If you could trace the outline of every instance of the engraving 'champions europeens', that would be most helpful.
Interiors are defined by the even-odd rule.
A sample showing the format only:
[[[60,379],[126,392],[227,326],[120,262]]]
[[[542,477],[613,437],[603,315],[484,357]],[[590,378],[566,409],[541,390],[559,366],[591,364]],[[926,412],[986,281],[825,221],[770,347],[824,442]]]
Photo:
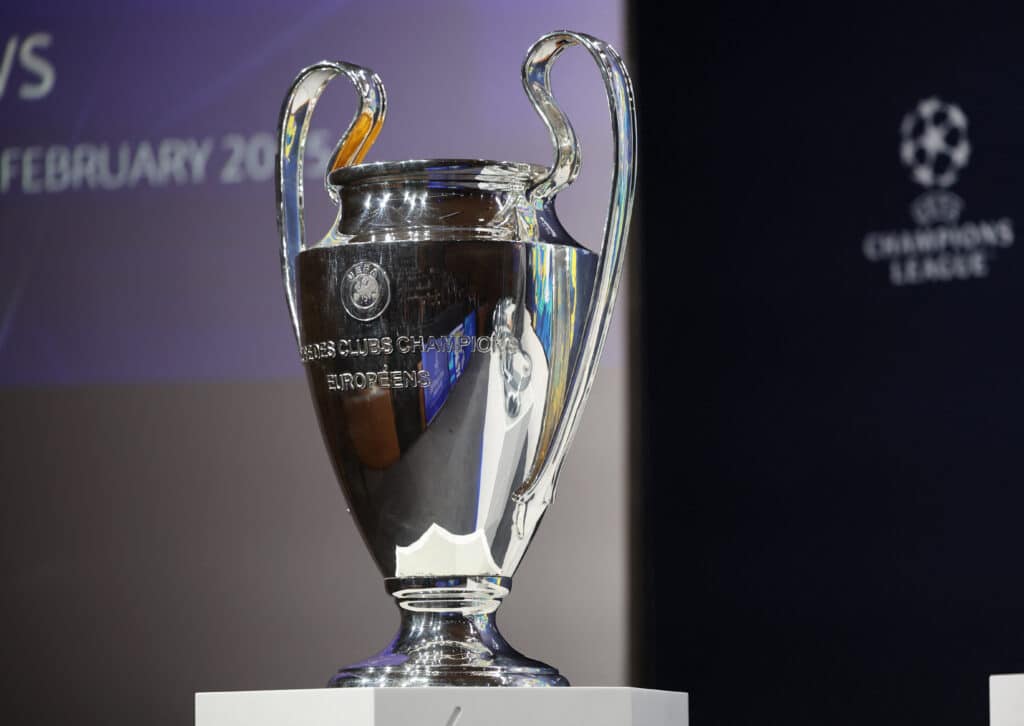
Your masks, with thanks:
[[[425,352],[464,354],[470,352],[488,353],[502,344],[491,336],[471,336],[461,335],[439,336],[418,336],[401,335],[395,336],[360,338],[341,338],[307,344],[299,348],[303,364],[317,361],[337,359],[354,359],[390,355],[396,352],[400,354],[416,354]],[[430,372],[422,369],[410,370],[389,370],[385,364],[381,370],[348,372],[327,374],[327,389],[336,391],[361,390],[373,386],[388,388],[430,388]]]

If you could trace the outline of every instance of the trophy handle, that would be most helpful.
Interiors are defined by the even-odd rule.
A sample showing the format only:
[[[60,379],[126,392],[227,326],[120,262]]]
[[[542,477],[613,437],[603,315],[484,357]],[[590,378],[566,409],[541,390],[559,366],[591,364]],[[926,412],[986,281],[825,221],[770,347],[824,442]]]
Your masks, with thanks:
[[[295,257],[306,248],[303,209],[303,160],[306,141],[314,108],[327,84],[339,75],[346,75],[358,92],[360,101],[359,108],[335,149],[325,172],[324,185],[336,205],[340,200],[327,181],[331,172],[342,167],[360,163],[374,142],[384,122],[386,111],[386,93],[379,75],[368,69],[339,61],[321,61],[302,70],[291,85],[282,107],[279,124],[279,142],[277,156],[277,188],[278,224],[281,238],[282,270],[287,301],[297,342],[301,345],[301,334],[296,283]]]
[[[603,246],[597,270],[595,291],[591,298],[579,356],[579,368],[566,400],[565,413],[557,425],[548,454],[539,467],[512,495],[518,506],[515,519],[519,533],[525,532],[526,504],[550,480],[551,491],[566,450],[578,426],[581,411],[594,380],[600,354],[606,338],[623,266],[624,252],[636,182],[636,111],[632,83],[620,56],[609,44],[586,34],[562,30],[543,36],[529,50],[522,71],[526,93],[549,130],[555,149],[555,159],[551,171],[531,189],[531,202],[542,205],[575,180],[582,166],[579,145],[571,124],[553,98],[550,83],[551,65],[566,48],[577,45],[584,47],[596,62],[603,77],[609,101],[615,162],[609,210],[605,225]]]

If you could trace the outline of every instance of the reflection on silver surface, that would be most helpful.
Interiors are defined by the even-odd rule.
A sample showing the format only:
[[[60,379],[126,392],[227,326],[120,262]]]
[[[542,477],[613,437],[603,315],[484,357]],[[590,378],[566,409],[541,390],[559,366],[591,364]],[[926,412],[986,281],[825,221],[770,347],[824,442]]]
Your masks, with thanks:
[[[285,287],[323,436],[350,509],[401,610],[402,625],[394,641],[377,656],[339,671],[330,685],[567,685],[555,669],[514,652],[497,631],[493,617],[553,495],[557,474],[594,375],[618,281],[634,185],[635,130],[632,91],[620,59],[607,44],[584,35],[560,31],[540,39],[529,52],[523,71],[525,89],[553,135],[557,155],[553,168],[479,160],[432,160],[353,165],[366,153],[381,125],[386,104],[382,84],[373,72],[343,63],[322,63],[301,72],[288,95],[282,115],[279,167],[279,206]],[[599,64],[609,93],[617,161],[604,248],[599,255],[579,245],[565,233],[554,211],[553,196],[575,179],[581,159],[571,126],[552,99],[549,86],[550,63],[570,45],[583,45]],[[340,205],[338,222],[316,245],[306,245],[302,220],[301,152],[312,108],[327,82],[339,74],[351,79],[362,103],[328,170],[328,190]]]

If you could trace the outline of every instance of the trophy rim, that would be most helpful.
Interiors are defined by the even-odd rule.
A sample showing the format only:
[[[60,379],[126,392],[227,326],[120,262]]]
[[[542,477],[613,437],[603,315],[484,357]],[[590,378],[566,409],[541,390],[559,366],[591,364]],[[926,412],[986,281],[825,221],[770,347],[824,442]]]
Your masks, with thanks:
[[[550,170],[539,164],[470,158],[446,158],[371,162],[336,169],[328,175],[328,184],[334,188],[369,182],[375,183],[398,181],[441,181],[503,183],[526,186],[539,182]]]

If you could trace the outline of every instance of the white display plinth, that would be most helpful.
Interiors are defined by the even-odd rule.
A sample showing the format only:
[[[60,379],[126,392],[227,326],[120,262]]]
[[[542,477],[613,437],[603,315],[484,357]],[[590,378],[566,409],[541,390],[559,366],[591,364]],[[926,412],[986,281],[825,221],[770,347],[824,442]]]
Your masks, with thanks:
[[[990,677],[990,726],[1024,726],[1024,673],[1014,675],[994,675]]]
[[[195,700],[196,726],[406,726],[410,724],[440,726],[688,726],[688,694],[632,688],[571,688],[373,688],[197,693]]]

